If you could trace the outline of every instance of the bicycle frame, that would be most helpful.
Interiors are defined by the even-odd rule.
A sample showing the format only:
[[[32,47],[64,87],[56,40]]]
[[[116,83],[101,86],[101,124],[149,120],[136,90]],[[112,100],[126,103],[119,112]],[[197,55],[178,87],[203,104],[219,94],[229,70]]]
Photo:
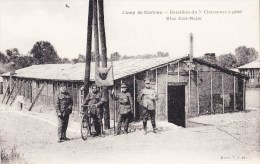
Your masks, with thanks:
[[[85,114],[86,115],[88,127],[89,127],[90,135],[92,135],[92,129],[91,129],[95,124],[94,125],[94,120],[92,116],[91,115],[90,108],[97,108],[93,105],[82,105],[82,109],[80,113],[82,114],[82,118],[84,118]],[[103,134],[103,122],[101,119],[101,128],[100,126],[101,130],[101,134]],[[87,107],[86,111],[83,111],[84,106],[85,107]]]

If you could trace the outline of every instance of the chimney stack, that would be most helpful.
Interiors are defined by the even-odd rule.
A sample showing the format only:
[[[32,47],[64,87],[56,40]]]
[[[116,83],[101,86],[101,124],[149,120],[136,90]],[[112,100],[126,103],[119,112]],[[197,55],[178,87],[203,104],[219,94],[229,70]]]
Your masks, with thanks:
[[[190,33],[190,49],[189,56],[191,62],[193,58],[193,35],[194,34]]]

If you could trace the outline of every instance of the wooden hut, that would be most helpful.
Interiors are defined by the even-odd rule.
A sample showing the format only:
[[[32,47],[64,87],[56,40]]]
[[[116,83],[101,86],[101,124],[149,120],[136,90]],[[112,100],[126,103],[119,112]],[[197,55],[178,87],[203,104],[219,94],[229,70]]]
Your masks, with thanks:
[[[114,86],[109,88],[110,91],[113,87],[119,91],[121,82],[127,83],[134,100],[134,113],[136,120],[139,120],[141,113],[139,105],[136,99],[139,92],[144,86],[144,79],[149,77],[159,97],[156,103],[156,119],[163,120],[185,127],[187,118],[195,117],[204,114],[211,114],[222,113],[245,110],[245,88],[246,76],[231,70],[220,67],[197,58],[190,59],[186,56],[181,58],[172,58],[168,57],[148,59],[132,59],[115,61],[113,66],[114,70]],[[39,97],[35,105],[43,105],[53,109],[53,102],[55,95],[59,92],[58,88],[60,83],[65,82],[69,91],[73,96],[75,112],[79,111],[83,99],[82,90],[84,75],[85,63],[79,63],[77,64],[55,64],[35,65],[25,68],[16,71],[16,74],[12,75],[12,85],[14,89],[10,95],[15,99],[15,94],[23,95],[27,103],[33,103],[38,94]],[[3,75],[3,85],[5,92],[9,85],[10,75],[7,73]],[[110,118],[114,119],[113,103],[110,99]],[[94,62],[91,68],[91,73],[90,80],[94,84]]]
[[[249,82],[247,84],[248,87],[255,87],[260,88],[260,59],[257,60],[252,62],[239,67],[238,68],[239,71],[244,74],[248,76],[249,76]]]

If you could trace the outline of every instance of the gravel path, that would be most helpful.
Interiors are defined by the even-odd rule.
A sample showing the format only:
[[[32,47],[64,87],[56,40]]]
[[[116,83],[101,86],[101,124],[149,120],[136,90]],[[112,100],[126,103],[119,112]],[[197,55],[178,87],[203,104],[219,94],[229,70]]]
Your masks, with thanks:
[[[103,138],[95,138],[85,141],[82,140],[78,131],[79,128],[77,123],[71,121],[69,127],[68,136],[72,140],[61,143],[57,143],[57,130],[55,117],[45,114],[25,112],[0,110],[0,134],[6,141],[6,145],[17,145],[18,151],[23,153],[25,158],[29,164],[42,163],[98,163],[163,163],[161,162],[173,163],[259,163],[260,159],[259,142],[259,124],[260,122],[259,111],[253,111],[245,113],[238,113],[221,115],[203,116],[190,120],[196,122],[197,126],[192,128],[181,128],[177,127],[166,130],[162,130],[159,134],[154,134],[150,132],[145,136],[139,131],[131,133],[127,135],[116,136],[110,135]],[[149,121],[148,126],[151,126]]]

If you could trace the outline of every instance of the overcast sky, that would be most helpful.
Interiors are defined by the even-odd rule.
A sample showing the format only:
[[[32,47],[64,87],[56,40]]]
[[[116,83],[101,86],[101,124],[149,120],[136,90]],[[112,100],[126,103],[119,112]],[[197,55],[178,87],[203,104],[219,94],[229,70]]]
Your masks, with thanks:
[[[200,56],[206,53],[216,53],[216,55],[227,53],[234,53],[234,49],[239,46],[243,45],[254,48],[259,51],[259,0],[241,0],[237,1],[225,0],[203,0],[199,1],[163,0],[104,0],[105,22],[108,55],[113,52],[118,52],[122,55],[134,55],[150,53],[155,53],[159,51],[169,52],[171,56],[182,56],[188,54],[189,50],[189,33],[192,32],[194,36],[194,56]],[[7,48],[18,48],[22,54],[27,54],[31,49],[36,41],[42,40],[52,42],[60,57],[76,58],[80,54],[85,54],[86,48],[88,0],[0,0],[0,51],[4,52]],[[164,14],[142,14],[140,15],[122,14],[129,11],[162,11]],[[165,20],[168,16],[175,17],[201,17],[201,21],[181,20]],[[183,10],[186,11],[199,10],[204,14],[169,14],[170,10],[175,11]],[[243,11],[239,14],[212,14],[204,13],[206,10],[211,11]],[[65,7],[65,4],[69,4],[70,8]]]

